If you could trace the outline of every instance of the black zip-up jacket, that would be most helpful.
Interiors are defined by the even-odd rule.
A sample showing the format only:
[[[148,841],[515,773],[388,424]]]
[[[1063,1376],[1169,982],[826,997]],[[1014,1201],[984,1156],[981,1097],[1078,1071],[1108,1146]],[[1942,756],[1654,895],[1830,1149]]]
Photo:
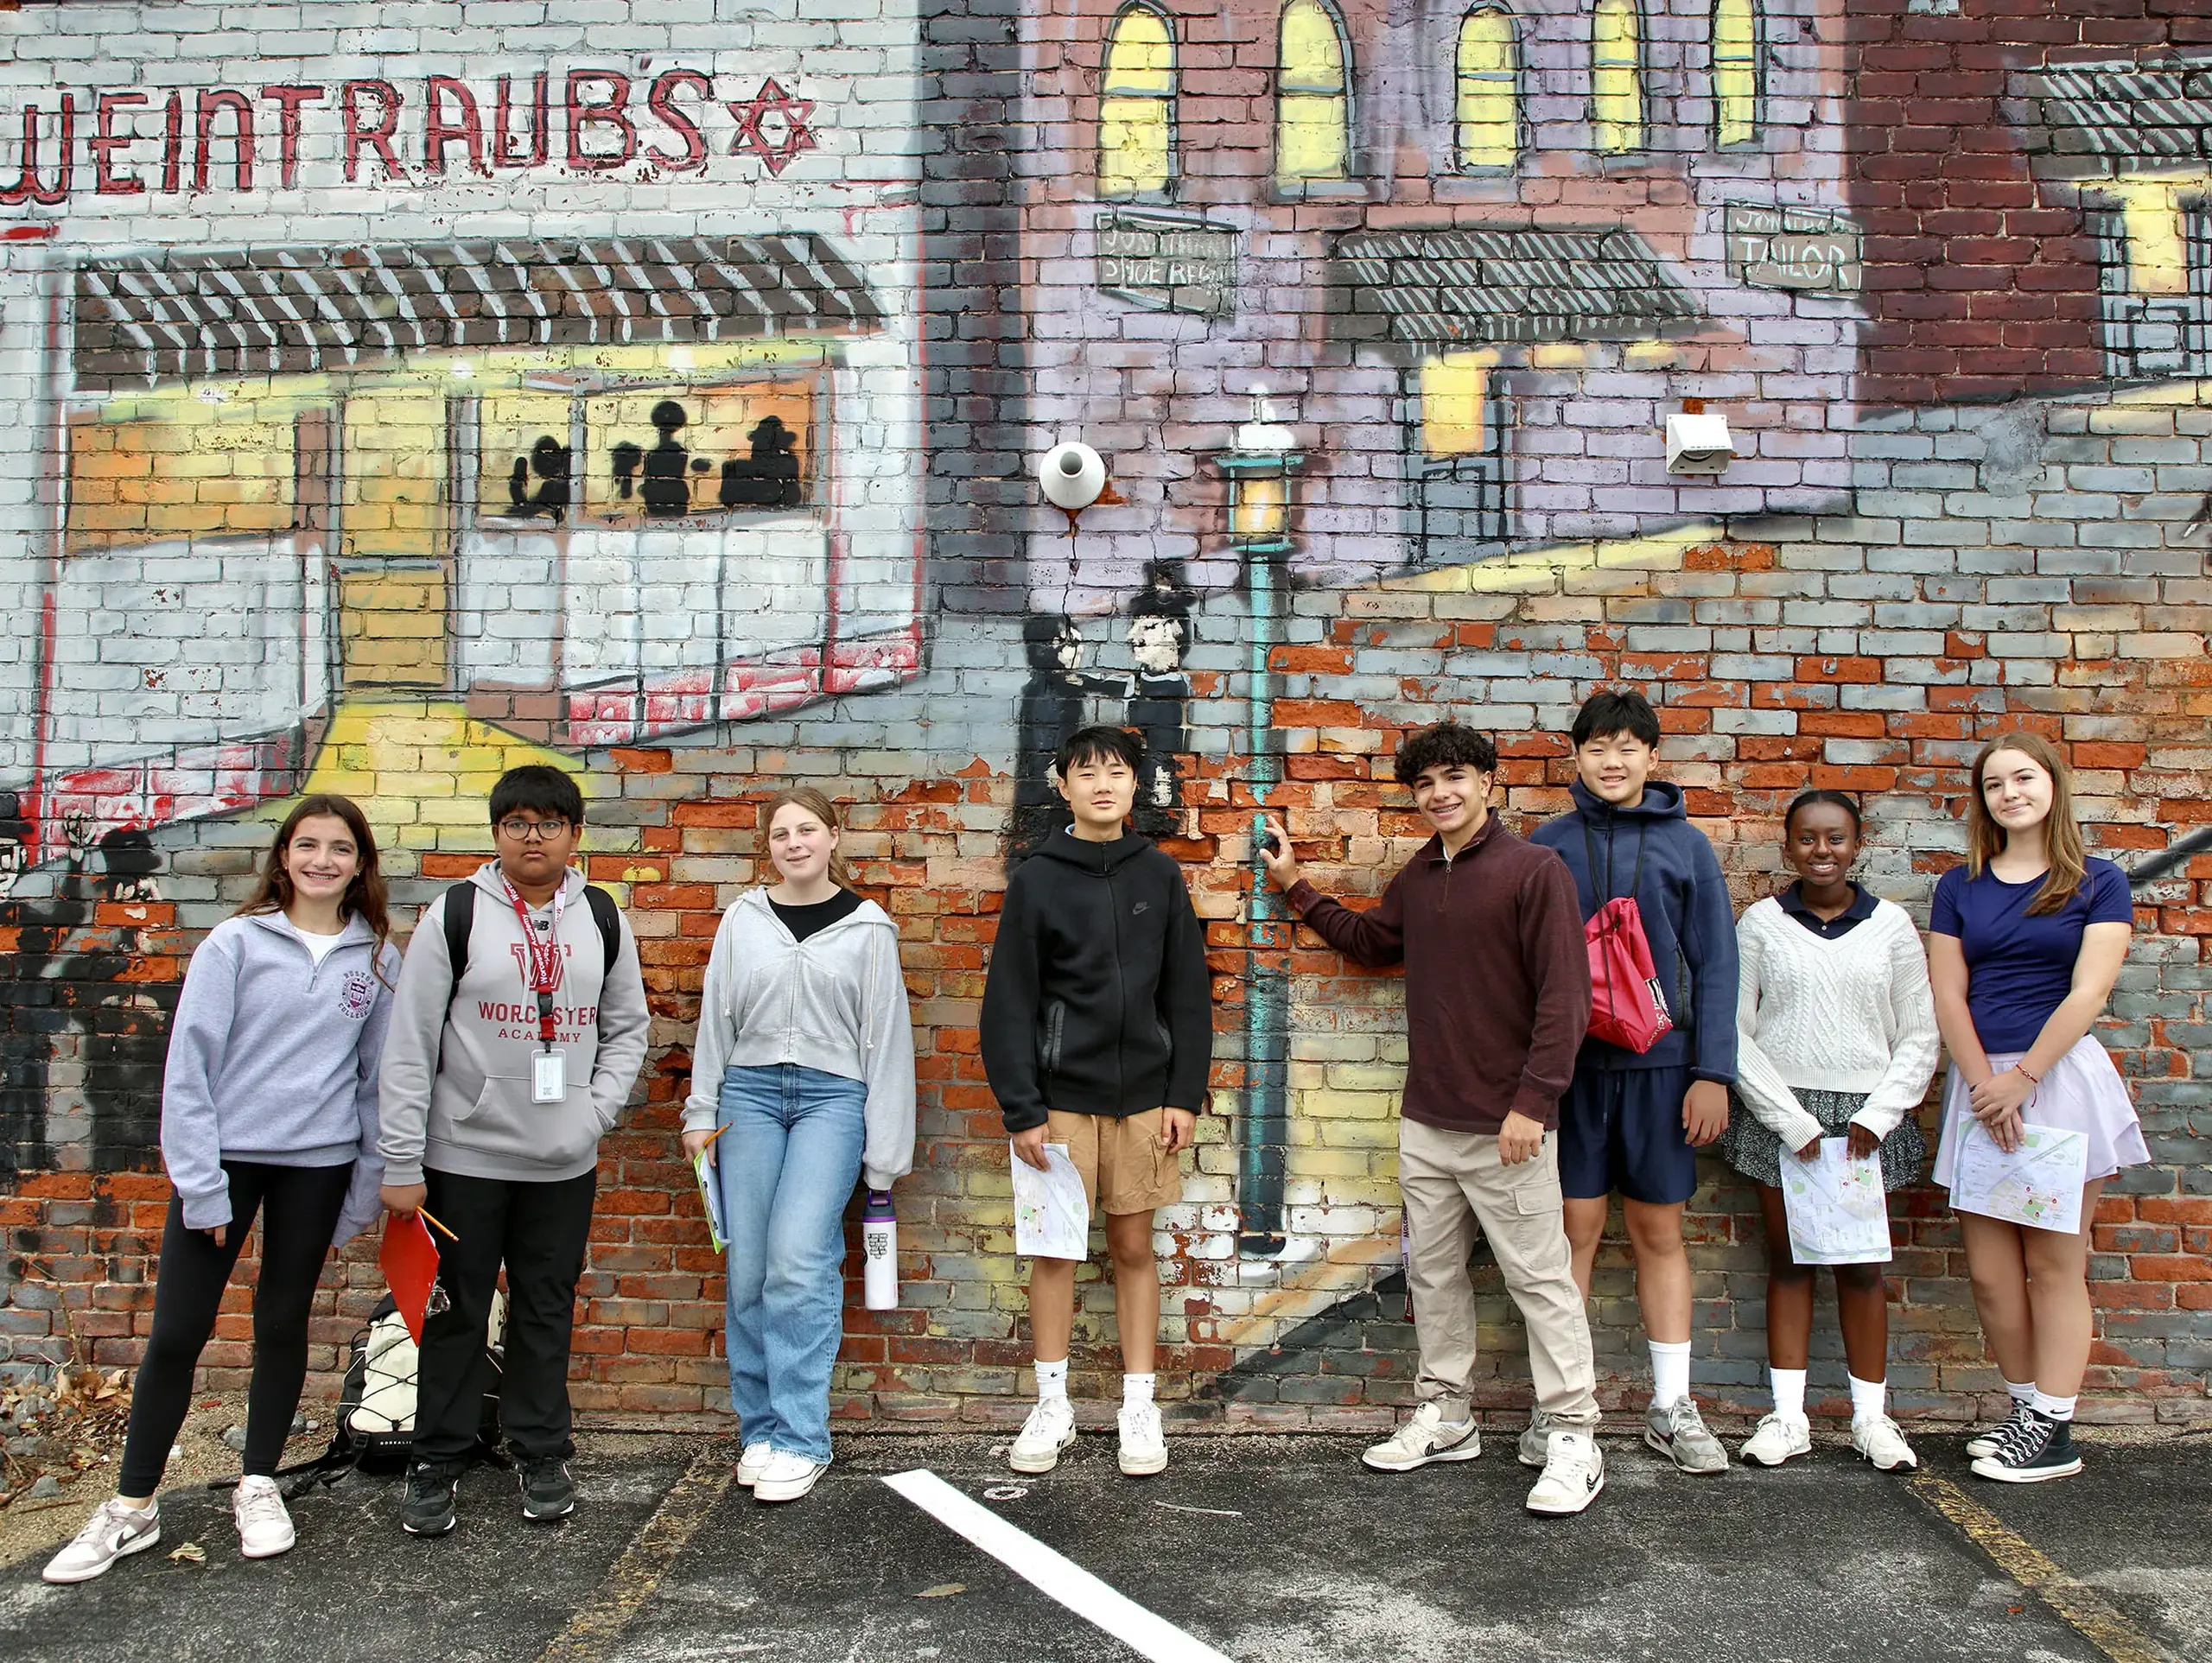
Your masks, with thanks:
[[[1010,876],[982,997],[980,1044],[986,1073],[1009,1134],[1045,1124],[1050,1109],[1118,1118],[1165,1106],[1201,1112],[1206,1105],[1213,1018],[1203,933],[1178,863],[1143,837],[1128,834],[1109,844],[1085,841],[1058,829]]]

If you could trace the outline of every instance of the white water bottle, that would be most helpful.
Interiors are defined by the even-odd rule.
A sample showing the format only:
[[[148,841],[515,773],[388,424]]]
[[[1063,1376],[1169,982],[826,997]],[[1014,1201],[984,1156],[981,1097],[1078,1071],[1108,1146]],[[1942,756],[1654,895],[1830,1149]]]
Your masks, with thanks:
[[[864,1260],[864,1306],[870,1311],[892,1310],[899,1305],[896,1216],[888,1191],[869,1190],[862,1218],[862,1240]]]

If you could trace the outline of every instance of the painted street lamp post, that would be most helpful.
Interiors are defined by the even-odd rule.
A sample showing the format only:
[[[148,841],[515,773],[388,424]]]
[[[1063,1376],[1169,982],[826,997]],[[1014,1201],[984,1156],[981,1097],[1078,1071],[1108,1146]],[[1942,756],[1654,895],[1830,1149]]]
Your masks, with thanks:
[[[1228,486],[1229,540],[1242,559],[1250,615],[1245,744],[1255,852],[1249,902],[1244,1067],[1246,1090],[1238,1169],[1239,1252],[1248,1257],[1272,1256],[1284,1247],[1284,1182],[1287,1134],[1288,945],[1293,927],[1282,900],[1269,888],[1257,863],[1262,819],[1283,774],[1280,741],[1274,730],[1274,648],[1282,640],[1287,586],[1282,565],[1290,549],[1291,481],[1304,461],[1292,428],[1275,421],[1265,388],[1254,389],[1253,419],[1236,430],[1236,447],[1215,459]]]

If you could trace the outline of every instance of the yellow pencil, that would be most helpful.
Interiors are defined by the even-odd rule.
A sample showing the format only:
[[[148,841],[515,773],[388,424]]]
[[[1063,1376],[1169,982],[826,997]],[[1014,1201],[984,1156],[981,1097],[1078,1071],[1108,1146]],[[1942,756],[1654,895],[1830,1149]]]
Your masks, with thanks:
[[[427,1222],[448,1236],[449,1240],[458,1241],[457,1235],[423,1208],[418,1207],[417,1211],[420,1216]]]

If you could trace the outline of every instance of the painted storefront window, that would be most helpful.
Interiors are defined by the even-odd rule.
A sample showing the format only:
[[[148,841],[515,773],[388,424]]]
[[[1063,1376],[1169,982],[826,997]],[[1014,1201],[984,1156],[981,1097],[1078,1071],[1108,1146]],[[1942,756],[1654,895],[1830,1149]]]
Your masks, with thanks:
[[[1173,175],[1173,102],[1176,92],[1174,46],[1167,20],[1147,5],[1132,5],[1116,18],[1108,40],[1099,114],[1097,186],[1100,197],[1116,200],[1160,199],[1169,194]]]
[[[79,418],[71,427],[67,548],[72,553],[184,540],[262,537],[289,530],[292,524],[293,436],[290,422],[195,401],[173,398],[161,412],[109,422]]]

